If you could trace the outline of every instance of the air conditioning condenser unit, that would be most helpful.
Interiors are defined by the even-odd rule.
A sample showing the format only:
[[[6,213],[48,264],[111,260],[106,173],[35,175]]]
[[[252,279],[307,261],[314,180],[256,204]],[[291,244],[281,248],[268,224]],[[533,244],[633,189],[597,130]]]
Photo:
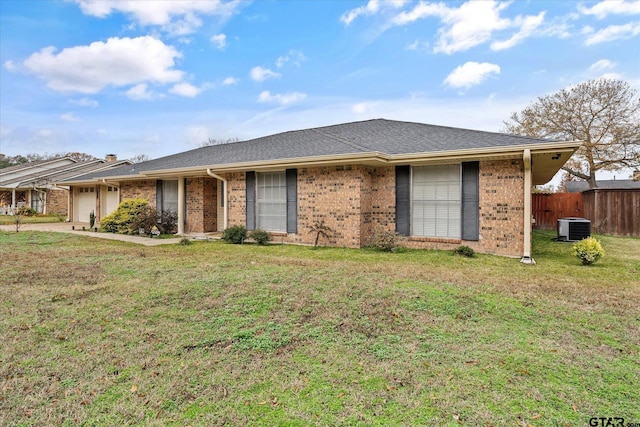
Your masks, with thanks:
[[[590,220],[583,218],[567,217],[569,218],[562,218],[557,220],[557,239],[560,241],[566,241],[568,242],[579,241],[590,236],[591,224]]]

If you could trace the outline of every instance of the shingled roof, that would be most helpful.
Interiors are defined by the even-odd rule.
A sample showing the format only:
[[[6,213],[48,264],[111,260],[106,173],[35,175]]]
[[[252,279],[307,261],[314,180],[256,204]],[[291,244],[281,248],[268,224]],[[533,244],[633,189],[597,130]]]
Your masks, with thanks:
[[[132,165],[125,166],[74,179],[74,181],[84,179],[132,176],[148,171],[171,170],[198,167],[213,168],[231,164],[257,162],[282,159],[301,159],[322,156],[334,156],[354,154],[375,153],[390,155],[455,151],[486,148],[491,149],[502,147],[519,146],[552,142],[548,140],[490,132],[382,119],[369,120],[286,132],[239,142],[204,147]]]
[[[605,190],[629,190],[631,189],[640,190],[640,181],[626,180],[598,180],[596,183],[598,189]],[[587,181],[569,181],[565,183],[567,192],[571,193],[588,191],[590,189]]]

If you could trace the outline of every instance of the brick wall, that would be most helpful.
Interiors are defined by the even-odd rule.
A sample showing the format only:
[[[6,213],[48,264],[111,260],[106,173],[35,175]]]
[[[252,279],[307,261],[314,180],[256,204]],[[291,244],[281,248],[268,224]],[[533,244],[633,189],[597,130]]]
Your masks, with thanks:
[[[46,209],[47,213],[52,214],[67,215],[68,213],[69,194],[70,192],[66,190],[55,190],[53,189],[47,192],[47,204]]]
[[[121,201],[128,199],[140,198],[148,200],[151,206],[156,206],[156,180],[141,180],[137,181],[123,181],[120,186]]]
[[[315,233],[311,233],[311,229],[316,223],[321,221],[332,230],[329,238],[320,237],[320,243],[324,245],[351,247],[360,247],[361,227],[361,195],[365,174],[364,168],[359,166],[338,166],[334,167],[308,168],[298,169],[298,235],[289,237],[288,241],[311,244],[315,241]]]
[[[384,230],[394,232],[395,230],[395,167],[387,167],[385,168],[365,168],[365,179],[361,194],[362,194],[362,217],[361,222],[362,236],[361,246],[365,246],[370,243],[371,237],[374,233]]]
[[[237,225],[246,225],[246,208],[245,199],[246,197],[245,172],[239,173],[231,173],[222,176],[227,179],[227,183],[228,225],[229,227]]]
[[[200,178],[190,178],[186,180],[186,213],[187,221],[185,229],[186,232],[209,232],[216,231],[217,227],[217,214],[216,210],[217,194],[217,181],[209,177],[202,177]]]
[[[506,161],[489,161],[480,163],[480,229],[481,241],[478,247],[479,252],[516,257],[522,256],[524,248],[524,164],[522,160],[508,160]]]

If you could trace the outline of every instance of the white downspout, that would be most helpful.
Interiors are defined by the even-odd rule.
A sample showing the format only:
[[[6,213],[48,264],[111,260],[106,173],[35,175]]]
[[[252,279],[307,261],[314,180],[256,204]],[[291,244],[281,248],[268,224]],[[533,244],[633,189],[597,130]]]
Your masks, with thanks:
[[[223,221],[224,229],[228,228],[228,202],[227,197],[228,191],[227,180],[221,176],[216,174],[212,172],[210,168],[207,168],[207,174],[210,176],[223,182],[224,191],[222,197],[223,197],[224,205]]]
[[[184,177],[179,177],[178,180],[178,231],[177,235],[184,235],[185,221],[185,188]]]
[[[532,164],[531,157],[531,153],[529,149],[525,149],[523,154],[524,170],[524,249],[523,256],[520,262],[526,264],[534,265],[535,262],[531,255],[531,244],[532,222],[531,191],[532,181],[531,170]]]

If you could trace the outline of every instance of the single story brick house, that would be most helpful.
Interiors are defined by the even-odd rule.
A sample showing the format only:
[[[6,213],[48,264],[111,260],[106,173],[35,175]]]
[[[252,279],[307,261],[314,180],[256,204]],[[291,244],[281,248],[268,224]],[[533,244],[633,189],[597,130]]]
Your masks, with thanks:
[[[79,161],[69,157],[61,157],[45,160],[29,162],[0,169],[0,214],[11,214],[17,209],[24,206],[33,208],[37,214],[53,214],[68,215],[70,202],[69,197],[69,186],[57,185],[60,181],[101,171],[131,163],[127,160],[118,161],[116,155],[107,155],[105,159],[98,159]],[[88,212],[84,218],[88,222]]]
[[[63,183],[75,189],[90,186],[112,186],[119,189],[120,199],[143,197],[161,209],[177,210],[179,233],[220,231],[229,226],[244,225],[249,229],[262,228],[273,233],[277,241],[310,245],[315,237],[310,231],[315,222],[322,221],[333,231],[327,245],[356,248],[365,246],[373,232],[379,228],[407,235],[409,247],[449,249],[464,244],[479,252],[522,258],[525,263],[531,261],[530,244],[531,217],[530,196],[531,185],[547,183],[579,146],[580,142],[552,141],[488,132],[382,119],[377,119],[287,132],[250,140],[206,147],[67,180]]]

